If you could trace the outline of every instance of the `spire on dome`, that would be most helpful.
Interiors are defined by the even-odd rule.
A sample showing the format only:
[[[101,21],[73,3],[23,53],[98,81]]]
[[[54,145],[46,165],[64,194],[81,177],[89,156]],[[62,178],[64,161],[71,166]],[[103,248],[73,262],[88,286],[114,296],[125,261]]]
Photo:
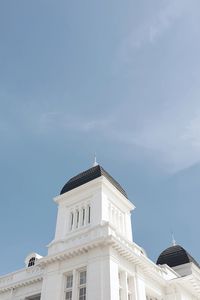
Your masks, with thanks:
[[[174,237],[174,233],[172,232],[171,232],[172,238],[172,246],[176,246],[176,244],[177,246],[176,241]]]
[[[96,153],[95,151],[94,162],[92,166],[93,167],[97,166],[98,165],[96,157]]]

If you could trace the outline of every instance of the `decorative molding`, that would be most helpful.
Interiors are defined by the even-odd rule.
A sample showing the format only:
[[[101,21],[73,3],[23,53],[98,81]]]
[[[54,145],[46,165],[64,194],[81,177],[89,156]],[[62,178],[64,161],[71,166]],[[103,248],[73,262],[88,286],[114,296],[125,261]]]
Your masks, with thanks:
[[[14,273],[9,274],[11,275],[1,277],[0,280],[0,293],[4,292],[23,286],[29,285],[42,280],[44,271],[42,266],[36,265],[35,265],[35,266],[23,269]]]

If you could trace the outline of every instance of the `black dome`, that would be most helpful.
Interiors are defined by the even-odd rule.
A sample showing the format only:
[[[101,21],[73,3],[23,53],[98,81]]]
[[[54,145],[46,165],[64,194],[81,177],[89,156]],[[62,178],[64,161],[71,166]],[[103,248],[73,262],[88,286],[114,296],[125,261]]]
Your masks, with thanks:
[[[198,267],[200,267],[198,263],[195,260],[184,248],[179,245],[175,245],[168,248],[161,253],[157,261],[157,264],[164,265],[162,264],[166,264],[170,267],[173,267],[188,263],[192,262]]]
[[[60,193],[60,195],[65,193],[84,184],[93,180],[99,177],[103,176],[107,178],[115,187],[116,188],[127,198],[128,198],[126,193],[119,183],[110,175],[99,165],[97,165],[73,177],[65,184]]]

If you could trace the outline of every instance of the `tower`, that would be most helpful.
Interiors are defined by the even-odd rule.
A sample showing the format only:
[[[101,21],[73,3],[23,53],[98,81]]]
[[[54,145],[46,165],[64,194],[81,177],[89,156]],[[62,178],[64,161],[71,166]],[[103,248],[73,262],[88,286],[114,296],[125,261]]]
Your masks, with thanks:
[[[95,165],[95,166],[83,172],[72,178],[65,184],[60,193],[61,194],[54,199],[58,206],[58,211],[55,238],[49,246],[49,254],[55,253],[58,251],[62,251],[73,246],[73,243],[77,243],[77,239],[84,234],[87,233],[87,241],[91,241],[92,237],[88,234],[95,234],[97,228],[107,228],[107,232],[104,231],[104,238],[106,234],[108,237],[111,233],[124,238],[131,242],[132,240],[131,213],[135,206],[129,201],[126,193],[119,183],[112,177],[99,165]]]
[[[113,243],[119,243],[132,244],[131,212],[135,206],[129,201],[126,193],[119,183],[100,166],[96,163],[93,167],[79,174],[72,178],[65,184],[60,193],[54,200],[58,206],[57,220],[54,240],[48,245],[48,259],[59,257],[59,266],[55,267],[54,271],[50,269],[52,276],[48,276],[42,294],[42,299],[57,299],[60,297],[59,292],[62,288],[56,290],[51,288],[53,281],[60,282],[60,287],[63,283],[63,275],[59,275],[60,266],[61,262],[66,270],[66,275],[71,285],[66,292],[66,299],[78,299],[77,293],[80,293],[80,273],[82,269],[87,279],[87,299],[104,300],[119,300],[119,266],[112,254],[117,250],[112,247]]]

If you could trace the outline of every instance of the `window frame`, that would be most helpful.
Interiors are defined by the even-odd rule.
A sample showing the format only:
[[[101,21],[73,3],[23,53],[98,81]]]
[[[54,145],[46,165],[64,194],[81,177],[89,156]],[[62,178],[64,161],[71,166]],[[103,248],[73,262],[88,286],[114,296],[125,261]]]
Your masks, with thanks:
[[[87,298],[87,271],[85,267],[84,269],[80,269],[78,272],[78,300],[86,300]],[[85,275],[84,282],[81,282],[81,273],[85,273]],[[84,290],[84,294],[80,295],[82,294],[80,294],[82,290]]]
[[[83,265],[79,267],[81,268],[77,268],[66,271],[63,275],[63,300],[87,300],[87,267]],[[70,293],[71,293],[69,297],[67,299],[67,292]]]
[[[83,227],[89,226],[91,223],[91,216],[92,218],[91,211],[91,204],[89,203],[83,203],[80,205],[76,205],[75,207],[71,207],[70,211],[69,212],[67,223],[68,232],[71,232],[79,229]]]
[[[74,277],[73,272],[68,272],[65,276],[65,288],[64,295],[65,295],[64,299],[67,300],[72,300],[73,298],[73,291],[74,281]],[[67,297],[67,293],[71,293],[71,297],[69,298],[65,298]],[[71,283],[68,287],[68,277],[71,277],[72,279],[71,278],[69,282]]]

